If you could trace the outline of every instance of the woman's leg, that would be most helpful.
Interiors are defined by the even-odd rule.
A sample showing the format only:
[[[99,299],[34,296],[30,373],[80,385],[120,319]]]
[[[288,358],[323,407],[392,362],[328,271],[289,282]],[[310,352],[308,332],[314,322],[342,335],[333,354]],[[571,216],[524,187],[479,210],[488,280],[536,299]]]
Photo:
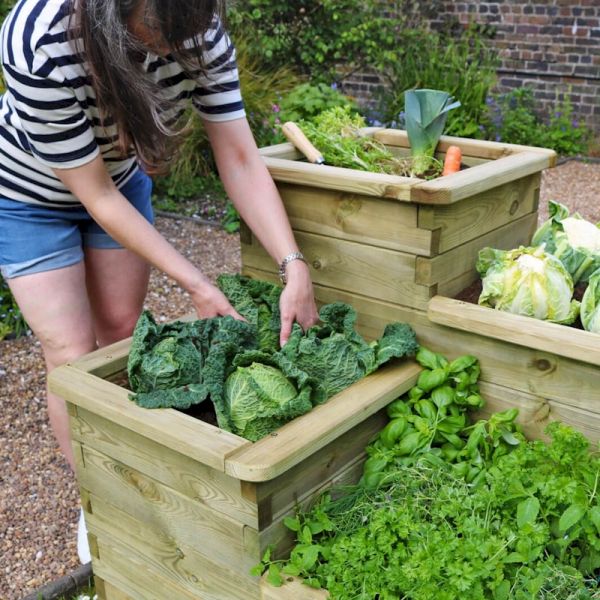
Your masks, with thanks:
[[[125,249],[105,249],[85,247],[86,281],[96,337],[99,348],[130,336],[141,313],[147,290],[150,270],[148,263],[133,253]]]
[[[73,360],[95,349],[96,343],[91,312],[86,290],[85,271],[83,261],[71,266],[9,279],[8,284],[25,318],[42,346],[48,373],[60,365]],[[48,391],[48,412],[51,425],[60,447],[72,469],[74,464],[69,432],[68,419],[65,401]]]

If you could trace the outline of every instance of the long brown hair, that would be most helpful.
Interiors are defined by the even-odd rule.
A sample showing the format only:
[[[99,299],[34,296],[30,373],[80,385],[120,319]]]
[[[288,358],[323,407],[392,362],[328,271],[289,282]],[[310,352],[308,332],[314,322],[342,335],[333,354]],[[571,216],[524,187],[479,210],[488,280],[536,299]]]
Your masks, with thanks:
[[[181,130],[172,124],[163,122],[161,115],[173,107],[173,102],[165,99],[160,86],[153,82],[144,69],[143,60],[148,50],[128,29],[127,24],[134,11],[142,4],[144,15],[150,15],[158,35],[169,47],[171,53],[183,67],[198,70],[203,69],[203,35],[213,26],[215,17],[223,17],[225,0],[76,0],[74,5],[71,35],[87,67],[96,96],[97,107],[104,125],[116,124],[119,132],[118,148],[125,156],[133,145],[139,158],[150,172],[160,171],[171,158],[174,150],[174,139]]]

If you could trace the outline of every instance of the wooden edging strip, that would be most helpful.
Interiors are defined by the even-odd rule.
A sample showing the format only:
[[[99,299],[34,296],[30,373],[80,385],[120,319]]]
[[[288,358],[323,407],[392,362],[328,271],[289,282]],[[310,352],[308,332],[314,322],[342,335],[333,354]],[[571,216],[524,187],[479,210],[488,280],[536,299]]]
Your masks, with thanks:
[[[297,418],[277,430],[276,435],[269,436],[251,445],[240,449],[227,457],[225,463],[225,472],[241,480],[256,482],[270,480],[283,473],[387,405],[415,384],[421,369],[417,363],[411,360],[401,360],[385,366],[374,373],[360,380],[303,416]]]
[[[535,151],[527,151],[510,155],[466,169],[448,176],[439,178],[412,186],[411,191],[411,201],[428,204],[450,204],[471,196],[543,170],[551,166],[552,158],[548,154]]]
[[[105,418],[220,471],[224,471],[226,456],[252,444],[235,435],[173,409],[150,409],[142,408],[129,399],[129,391],[119,386],[70,365],[64,365],[53,370],[48,377],[50,390],[67,401]]]
[[[263,156],[264,161],[274,179],[279,182],[293,183],[327,189],[339,190],[372,196],[388,198],[406,201],[410,201],[410,187],[423,180],[415,178],[398,176],[323,165],[317,165],[305,162],[288,160],[269,156]]]
[[[600,335],[566,326],[500,311],[466,302],[435,295],[428,304],[428,319],[437,324],[542,351],[600,366]]]

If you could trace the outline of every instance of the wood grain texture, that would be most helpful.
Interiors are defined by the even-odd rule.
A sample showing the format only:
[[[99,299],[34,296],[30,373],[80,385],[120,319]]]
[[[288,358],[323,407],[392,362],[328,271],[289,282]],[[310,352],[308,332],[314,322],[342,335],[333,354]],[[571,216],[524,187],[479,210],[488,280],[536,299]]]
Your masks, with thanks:
[[[501,311],[437,295],[429,302],[428,317],[433,322],[453,328],[478,334],[482,336],[516,344],[524,347],[557,354],[600,367],[600,335],[570,327]]]
[[[348,241],[339,240],[319,235],[297,232],[295,237],[300,248],[307,260],[313,282],[320,285],[361,293],[367,290],[372,297],[405,305],[425,308],[428,301],[436,292],[430,286],[415,284],[416,255],[408,254]],[[256,269],[262,271],[274,271],[276,267],[272,260],[254,237],[251,244],[241,243],[243,269]]]
[[[537,226],[538,216],[535,212],[526,215],[512,222],[497,228],[479,237],[469,241],[435,257],[417,257],[415,283],[422,285],[429,286],[454,280],[466,274],[470,275],[465,284],[465,279],[460,281],[455,289],[446,289],[446,293],[451,295],[456,294],[479,277],[475,267],[479,251],[486,246],[499,249],[509,249],[523,245],[528,245]]]
[[[243,439],[209,424],[172,409],[146,409],[138,406],[128,398],[129,393],[126,389],[66,364],[52,371],[49,376],[49,386],[52,391],[69,402],[95,413],[104,418],[120,424],[134,432],[153,440],[171,449],[193,458],[213,468],[223,471],[225,458],[230,453],[251,443]]]
[[[361,171],[353,169],[313,164],[297,161],[292,161],[273,157],[263,156],[265,163],[274,180],[278,182],[296,183],[325,189],[338,190],[372,196],[393,198],[406,201],[410,201],[410,186],[423,180],[414,178]]]
[[[414,385],[421,369],[414,361],[401,360],[385,366],[329,399],[326,403],[318,406],[309,413],[293,420],[278,430],[275,436],[264,438],[250,447],[230,455],[226,460],[226,473],[246,481],[265,481],[280,475],[361,422],[379,410]]]
[[[151,571],[168,585],[185,590],[186,594],[192,594],[194,598],[245,600],[258,597],[258,578],[252,577],[247,573],[243,575],[227,565],[215,563],[207,556],[171,537],[162,530],[122,511],[99,497],[93,496],[94,513],[88,516],[89,526],[98,539],[100,560],[107,564],[109,556],[106,554],[117,551],[144,563],[144,568]],[[129,572],[122,572],[122,576],[129,577]]]
[[[71,419],[71,433],[73,439],[147,476],[151,477],[184,495],[196,503],[214,510],[252,527],[258,527],[258,515],[256,503],[248,501],[243,495],[241,482],[184,454],[172,450],[147,437],[137,434],[120,425],[103,418],[80,407],[77,416]]]
[[[456,247],[537,211],[541,175],[537,173],[474,195],[466,201],[445,205],[419,205],[417,228],[439,231],[439,244],[437,254],[442,254]]]
[[[311,233],[427,256],[437,253],[434,243],[435,238],[433,232],[426,229],[419,229],[417,223],[417,206],[388,199],[330,190],[316,190],[307,186],[281,183],[278,187],[293,229],[297,231]]]
[[[543,152],[527,151],[506,156],[493,161],[460,171],[451,175],[415,185],[411,187],[411,201],[428,204],[451,204],[518,179],[537,173],[551,166],[552,158]]]

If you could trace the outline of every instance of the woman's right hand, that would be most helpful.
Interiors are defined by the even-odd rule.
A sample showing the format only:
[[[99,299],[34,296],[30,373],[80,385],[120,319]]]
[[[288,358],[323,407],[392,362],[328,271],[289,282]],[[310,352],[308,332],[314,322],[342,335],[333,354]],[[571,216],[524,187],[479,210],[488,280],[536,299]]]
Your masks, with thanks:
[[[201,281],[188,291],[190,295],[199,318],[201,319],[219,316],[225,316],[229,315],[238,320],[245,320],[234,308],[230,303],[226,296],[214,285],[207,279],[203,277]]]

